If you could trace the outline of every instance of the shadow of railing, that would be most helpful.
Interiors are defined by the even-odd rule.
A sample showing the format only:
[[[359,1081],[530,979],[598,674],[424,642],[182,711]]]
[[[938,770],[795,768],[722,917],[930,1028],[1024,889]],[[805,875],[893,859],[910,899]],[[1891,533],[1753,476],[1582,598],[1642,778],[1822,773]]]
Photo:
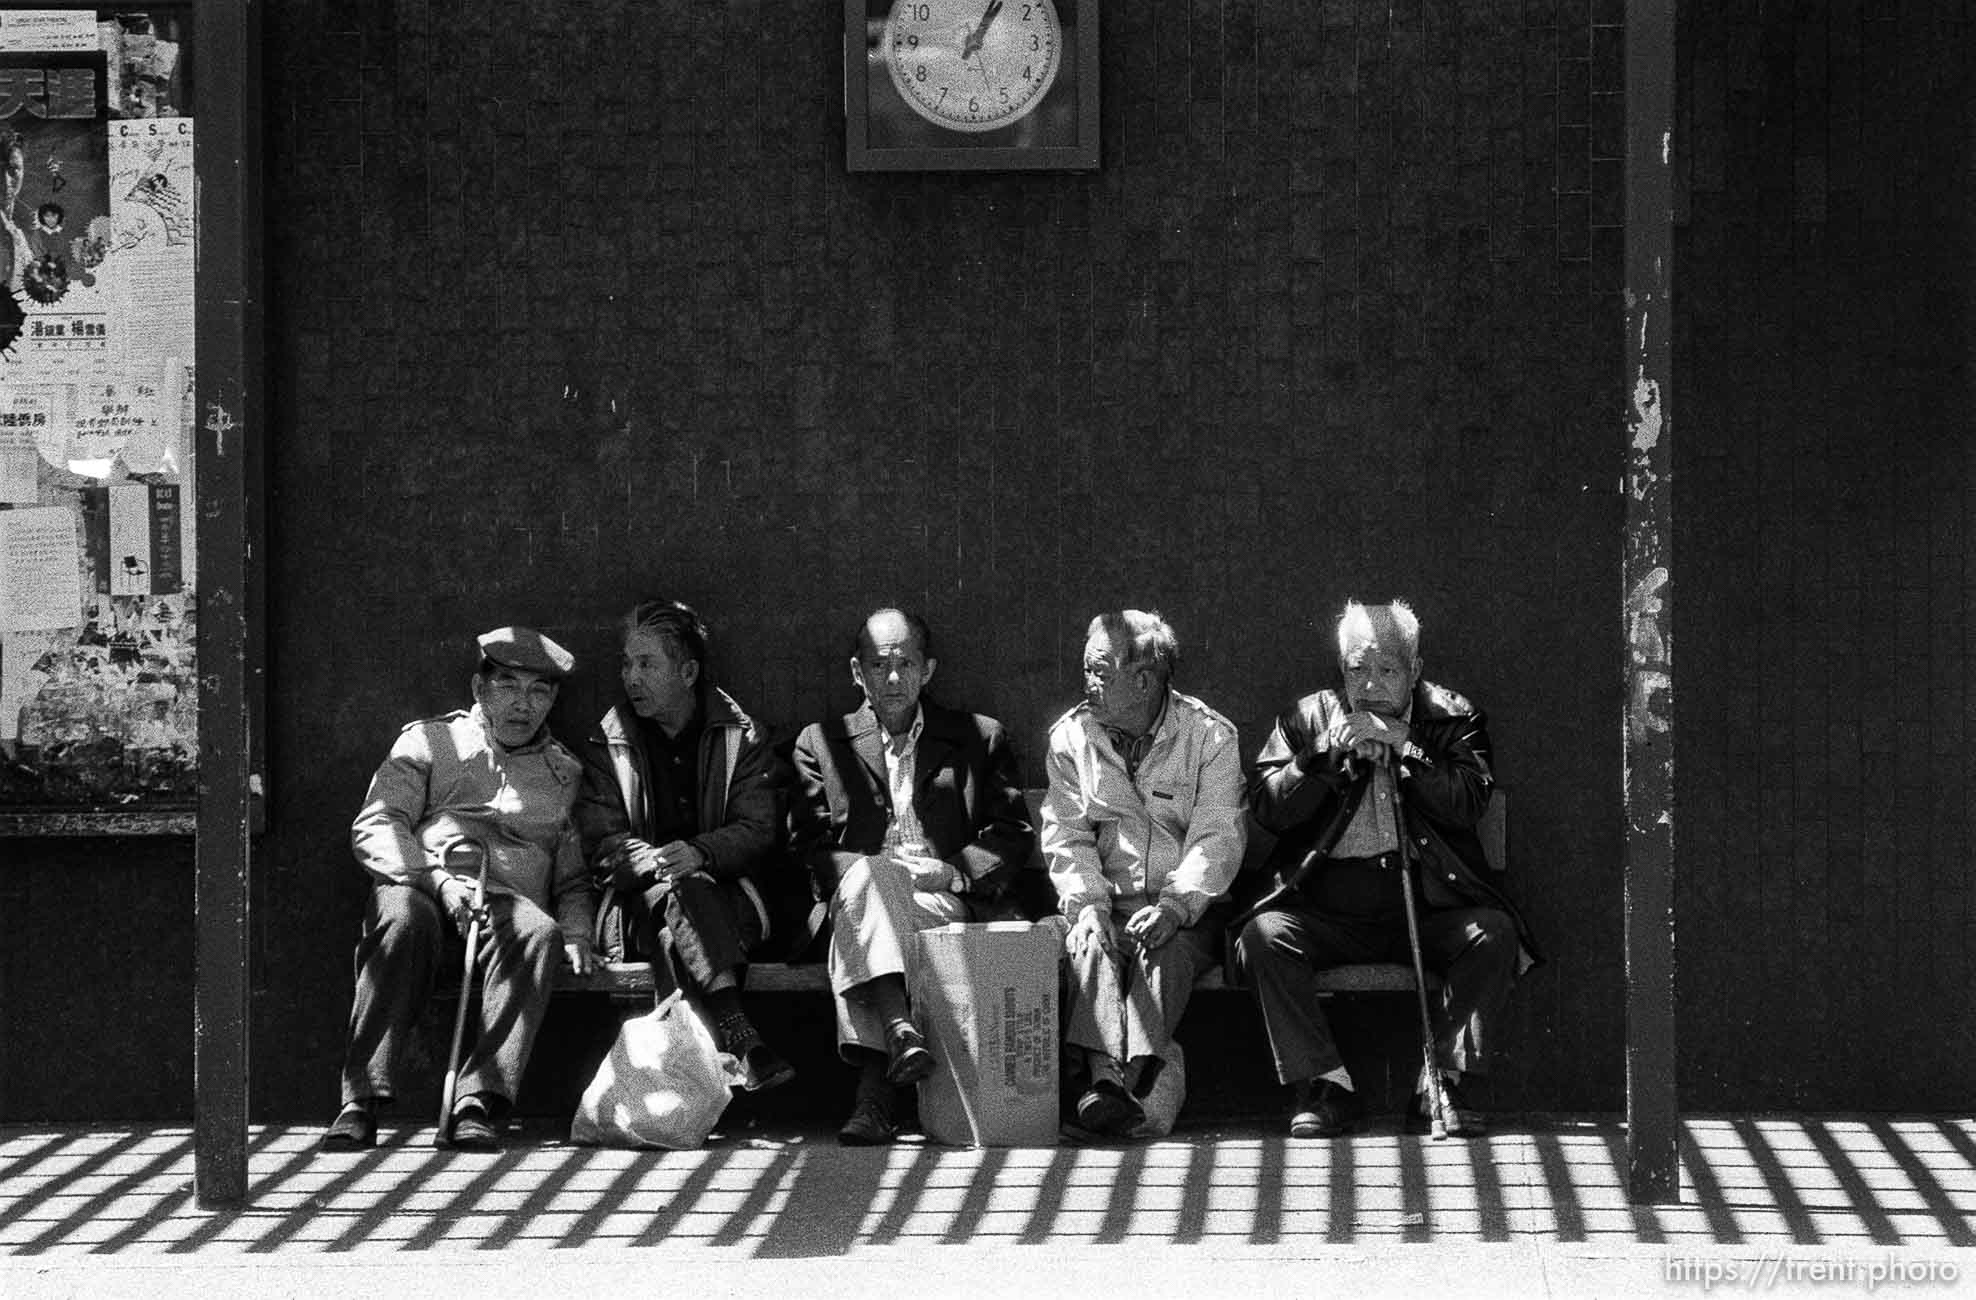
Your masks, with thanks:
[[[1542,1122],[1483,1141],[1437,1143],[1384,1128],[1323,1144],[1221,1130],[1133,1146],[964,1151],[913,1144],[859,1151],[797,1138],[721,1142],[691,1153],[603,1151],[525,1139],[492,1156],[430,1150],[418,1129],[388,1130],[374,1151],[318,1156],[312,1130],[260,1128],[250,1142],[250,1204],[237,1210],[203,1211],[193,1202],[189,1133],[0,1134],[0,1252],[29,1256],[55,1251],[192,1253],[217,1242],[249,1253],[464,1248],[702,1245],[765,1258],[821,1258],[886,1244],[1157,1244],[1261,1246],[1530,1239],[1738,1245],[1759,1237],[1805,1244],[1976,1244],[1971,1175],[1976,1146],[1968,1121],[1743,1117],[1688,1121],[1680,1148],[1684,1198],[1668,1207],[1627,1204],[1625,1131],[1614,1121]]]

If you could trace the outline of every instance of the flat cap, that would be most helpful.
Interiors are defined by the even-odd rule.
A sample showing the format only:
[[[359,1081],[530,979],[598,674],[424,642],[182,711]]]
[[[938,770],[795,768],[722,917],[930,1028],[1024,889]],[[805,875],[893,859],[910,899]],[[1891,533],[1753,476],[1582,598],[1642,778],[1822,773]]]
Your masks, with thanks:
[[[506,626],[486,632],[477,638],[480,653],[486,659],[500,665],[537,673],[559,680],[567,676],[574,668],[574,656],[547,636],[531,628],[519,626]]]

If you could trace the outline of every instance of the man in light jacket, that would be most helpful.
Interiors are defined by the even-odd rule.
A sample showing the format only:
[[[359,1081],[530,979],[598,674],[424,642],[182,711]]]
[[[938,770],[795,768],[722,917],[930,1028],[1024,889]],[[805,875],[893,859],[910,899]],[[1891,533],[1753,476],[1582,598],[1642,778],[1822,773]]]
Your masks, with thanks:
[[[787,867],[782,833],[787,777],[763,730],[706,677],[708,630],[690,606],[672,600],[647,600],[621,619],[621,680],[627,699],[604,714],[583,747],[584,781],[575,814],[586,856],[625,923],[625,948],[651,959],[659,987],[673,980],[710,1021],[722,1049],[738,1057],[750,1092],[793,1079],[795,1070],[765,1043],[742,1005],[740,984],[748,957],[798,923],[791,918],[807,900],[791,901],[800,882]]]
[[[1214,926],[1202,923],[1210,905],[1227,892],[1241,864],[1246,841],[1243,786],[1236,727],[1206,704],[1170,686],[1179,648],[1172,629],[1158,614],[1129,609],[1099,615],[1089,626],[1083,661],[1086,699],[1057,720],[1050,733],[1041,843],[1069,930],[1066,946],[1071,966],[1066,1035],[1070,1051],[1083,1056],[1084,1081],[1076,1107],[1077,1126],[1100,1137],[1126,1137],[1143,1119],[1142,1102],[1167,1055],[1199,971],[1214,960]]]
[[[474,917],[475,872],[456,867],[463,846],[485,854],[484,936],[476,956],[480,1025],[462,1066],[454,1110],[448,1120],[454,1147],[491,1150],[515,1096],[546,1009],[558,960],[585,974],[592,960],[593,895],[570,816],[581,765],[547,730],[547,716],[574,659],[561,646],[533,629],[506,626],[478,637],[480,664],[472,682],[474,707],[406,725],[375,775],[352,829],[352,849],[373,883],[357,955],[358,973],[342,1082],[342,1109],[322,1139],[325,1150],[358,1149],[375,1145],[377,1108],[391,1099],[421,1011],[441,964],[463,960],[460,941]]]

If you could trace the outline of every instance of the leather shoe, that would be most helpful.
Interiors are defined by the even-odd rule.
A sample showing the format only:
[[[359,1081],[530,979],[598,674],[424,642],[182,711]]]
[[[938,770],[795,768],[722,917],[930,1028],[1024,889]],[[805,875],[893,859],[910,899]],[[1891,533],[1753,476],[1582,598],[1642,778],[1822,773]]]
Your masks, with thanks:
[[[775,1088],[793,1080],[797,1076],[794,1067],[772,1049],[758,1040],[755,1045],[745,1051],[741,1056],[742,1086],[746,1092],[755,1092]]]
[[[320,1142],[321,1149],[327,1151],[350,1151],[373,1148],[376,1142],[376,1119],[372,1107],[360,1102],[354,1102],[346,1105],[325,1132]]]
[[[1126,1136],[1145,1119],[1143,1109],[1115,1080],[1099,1079],[1079,1098],[1076,1110],[1078,1127],[1099,1136],[1116,1138]]]
[[[1443,1079],[1442,1087],[1445,1104],[1444,1118],[1446,1135],[1450,1137],[1469,1138],[1484,1136],[1487,1130],[1486,1115],[1468,1103],[1458,1082]],[[1426,1134],[1431,1132],[1431,1118],[1425,1093],[1415,1093],[1407,1113],[1405,1131],[1411,1134]]]
[[[488,1152],[499,1150],[499,1133],[483,1104],[477,1101],[470,1101],[454,1109],[450,1128],[450,1146],[458,1150]]]
[[[909,1022],[899,1021],[887,1030],[888,1067],[886,1074],[887,1081],[899,1087],[919,1082],[933,1072],[936,1062],[919,1030]]]
[[[1364,1102],[1356,1092],[1327,1079],[1321,1079],[1301,1085],[1296,1088],[1289,1134],[1296,1139],[1321,1139],[1344,1135],[1354,1129],[1364,1113]]]
[[[869,1093],[861,1093],[850,1116],[838,1132],[838,1141],[845,1146],[873,1146],[891,1144],[894,1140],[897,1132],[889,1098]]]

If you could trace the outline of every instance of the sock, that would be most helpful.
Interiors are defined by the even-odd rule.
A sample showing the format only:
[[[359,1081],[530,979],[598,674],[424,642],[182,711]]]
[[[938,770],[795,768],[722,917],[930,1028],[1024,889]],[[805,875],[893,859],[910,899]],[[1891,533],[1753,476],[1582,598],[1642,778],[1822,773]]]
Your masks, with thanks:
[[[1117,1061],[1107,1053],[1100,1050],[1086,1049],[1090,1081],[1093,1086],[1106,1081],[1123,1090],[1124,1084],[1121,1070]]]
[[[1356,1091],[1347,1067],[1342,1066],[1318,1076],[1321,1080],[1328,1081],[1348,1091]]]
[[[704,996],[708,1011],[718,1020],[725,1020],[732,1016],[740,1016],[745,1019],[739,989],[731,982],[724,987],[705,989]]]

